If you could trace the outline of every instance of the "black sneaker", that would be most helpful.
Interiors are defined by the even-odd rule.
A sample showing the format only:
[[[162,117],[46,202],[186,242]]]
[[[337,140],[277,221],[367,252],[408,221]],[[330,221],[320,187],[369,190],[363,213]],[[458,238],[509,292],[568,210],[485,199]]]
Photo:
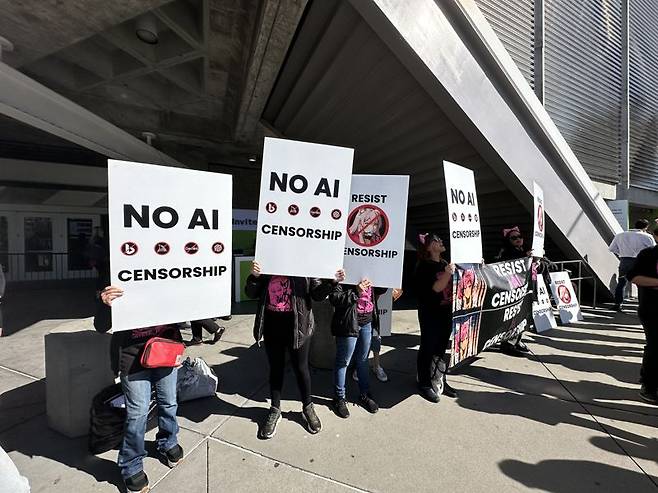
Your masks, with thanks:
[[[185,346],[192,346],[201,345],[203,341],[199,338],[192,338],[192,339],[186,342],[185,341]]]
[[[215,344],[220,341],[220,340],[224,333],[226,329],[225,327],[220,327],[218,331],[214,334],[213,338],[209,344]]]
[[[378,412],[379,408],[378,404],[374,400],[370,394],[362,394],[359,399],[359,404],[363,407],[369,412],[373,414]]]
[[[281,419],[281,413],[279,409],[274,407],[271,407],[267,416],[265,420],[262,424],[259,433],[259,438],[264,439],[270,439],[275,435],[277,426]]]
[[[450,386],[446,380],[444,379],[443,391],[442,394],[448,397],[452,398],[456,398],[457,396],[457,392],[454,388]]]
[[[516,345],[511,343],[508,341],[503,341],[500,345],[500,351],[505,354],[510,356],[514,356],[517,357],[522,356],[522,352],[517,349]]]
[[[427,400],[433,403],[438,403],[440,400],[440,396],[434,390],[431,386],[429,387],[419,387],[419,392],[422,397],[423,397]]]
[[[344,419],[348,418],[350,415],[345,398],[336,397],[334,400],[334,410],[336,414],[340,417]]]
[[[176,445],[170,449],[162,454],[166,460],[167,465],[171,468],[175,467],[183,458],[184,454],[182,447],[180,445]]]
[[[322,427],[321,422],[314,409],[313,403],[309,403],[309,404],[303,407],[302,414],[306,422],[308,431],[312,434],[315,434],[321,431]]]
[[[658,394],[656,390],[652,391],[648,389],[643,385],[640,390],[639,394],[642,399],[647,402],[653,404],[658,404]]]
[[[614,309],[616,312],[620,312],[624,311],[622,309],[622,305],[620,304],[616,304],[614,305]]]
[[[150,490],[149,485],[148,478],[144,471],[141,471],[124,480],[124,483],[128,492],[133,492],[146,493]]]

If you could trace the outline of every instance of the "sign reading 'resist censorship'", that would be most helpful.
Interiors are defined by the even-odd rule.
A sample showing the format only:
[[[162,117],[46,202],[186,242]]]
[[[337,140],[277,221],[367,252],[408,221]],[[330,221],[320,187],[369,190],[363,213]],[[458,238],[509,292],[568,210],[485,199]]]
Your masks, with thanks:
[[[232,176],[177,168],[110,160],[108,164],[111,283],[124,290],[124,295],[112,303],[112,328],[116,331],[222,316],[230,314],[231,291],[232,221]]]
[[[479,211],[473,171],[444,160],[444,170],[448,207],[450,231],[450,257],[452,262],[457,264],[464,263],[481,263],[483,258]]]
[[[336,271],[342,267],[353,158],[353,149],[272,138],[265,138],[261,179],[255,259],[259,262],[263,274],[309,277],[333,278]]]
[[[377,287],[397,288],[402,285],[402,273],[404,254],[407,202],[409,177],[388,175],[353,175],[351,183],[350,206],[347,223],[344,265],[346,276],[345,283],[357,284],[366,277]]]

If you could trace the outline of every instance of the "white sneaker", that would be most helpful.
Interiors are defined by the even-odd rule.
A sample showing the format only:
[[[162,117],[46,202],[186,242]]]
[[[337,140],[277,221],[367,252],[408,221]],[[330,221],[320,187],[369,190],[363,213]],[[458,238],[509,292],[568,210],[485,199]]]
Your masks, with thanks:
[[[388,377],[382,367],[378,366],[377,367],[373,367],[372,370],[376,377],[380,382],[386,382],[388,381]]]
[[[356,382],[360,381],[359,380],[357,372],[357,370],[353,370],[352,375],[353,380]]]

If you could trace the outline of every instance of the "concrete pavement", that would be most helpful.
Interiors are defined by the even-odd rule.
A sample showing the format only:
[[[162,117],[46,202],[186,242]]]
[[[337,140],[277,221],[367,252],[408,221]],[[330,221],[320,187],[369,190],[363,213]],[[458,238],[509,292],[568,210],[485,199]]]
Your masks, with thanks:
[[[476,362],[449,379],[460,395],[454,400],[444,398],[439,405],[431,405],[415,393],[415,359],[419,338],[415,311],[394,311],[394,335],[384,340],[382,362],[392,380],[384,385],[371,378],[373,393],[381,405],[380,413],[372,415],[353,404],[349,420],[338,419],[329,408],[332,390],[331,371],[313,370],[314,401],[324,430],[312,436],[303,427],[294,376],[287,372],[282,409],[284,417],[273,440],[257,440],[257,429],[268,408],[267,364],[263,350],[252,345],[251,315],[234,316],[220,344],[188,348],[190,356],[203,356],[221,378],[218,397],[180,405],[181,443],[187,454],[184,462],[171,471],[154,458],[148,458],[145,466],[155,492],[337,491],[415,492],[420,491],[547,491],[555,493],[601,491],[656,491],[658,480],[658,408],[641,402],[636,391],[644,337],[636,316],[600,309],[585,311],[585,322],[527,337],[532,354],[518,359],[494,351],[484,352]],[[86,453],[86,439],[69,440],[47,428],[44,411],[43,334],[64,321],[42,320],[0,341],[0,443],[31,483],[33,492],[115,492],[120,483],[114,451],[95,457]],[[356,385],[348,383],[354,396]]]

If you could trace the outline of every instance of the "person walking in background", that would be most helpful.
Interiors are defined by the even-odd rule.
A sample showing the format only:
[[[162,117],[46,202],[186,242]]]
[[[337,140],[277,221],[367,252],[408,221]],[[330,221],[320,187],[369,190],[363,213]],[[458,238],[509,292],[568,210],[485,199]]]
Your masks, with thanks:
[[[445,372],[440,372],[439,378],[434,378],[439,366],[436,360],[443,358],[448,346],[452,332],[452,277],[455,267],[443,258],[446,248],[438,235],[434,233],[419,234],[418,261],[415,272],[415,284],[418,301],[418,318],[420,326],[421,338],[417,358],[417,372],[419,392],[425,399],[435,403],[439,402],[442,393],[452,397],[456,396],[456,391],[446,383]]]
[[[637,256],[643,250],[657,245],[652,235],[647,232],[649,221],[645,219],[641,219],[635,222],[635,229],[619,233],[614,238],[609,246],[609,250],[618,257],[619,261],[618,278],[618,283],[615,292],[615,311],[622,311],[622,306],[624,299],[624,293],[627,281],[626,275],[633,265]]]
[[[146,368],[141,365],[142,352],[148,340],[155,337],[167,338],[180,342],[182,339],[177,325],[158,326],[115,332],[111,342],[113,371],[120,376],[122,390],[125,396],[126,406],[126,418],[123,438],[118,457],[118,463],[126,488],[130,492],[149,492],[149,480],[143,469],[143,460],[147,455],[144,442],[152,389],[155,389],[158,417],[158,432],[156,436],[157,449],[163,460],[170,467],[174,467],[182,460],[184,453],[177,440],[179,428],[176,416],[178,407],[177,400],[177,367]],[[100,303],[93,323],[97,331],[104,333],[111,329],[111,305],[114,300],[124,295],[123,289],[109,285],[98,293]]]
[[[326,298],[336,283],[340,282],[345,278],[342,270],[337,271],[334,282],[312,278],[262,275],[259,263],[254,260],[250,276],[246,279],[245,292],[249,297],[259,300],[254,326],[254,337],[257,343],[263,338],[269,365],[269,381],[271,397],[271,407],[259,430],[258,437],[262,439],[272,438],[281,419],[281,395],[285,370],[286,352],[289,354],[302,399],[302,415],[311,434],[315,434],[321,431],[322,425],[314,409],[311,396],[311,382],[309,364],[311,340],[314,330],[314,322],[312,310],[312,300],[320,301]]]
[[[225,327],[219,325],[215,319],[209,318],[211,319],[207,319],[191,321],[192,339],[185,344],[188,346],[198,345],[203,343],[203,329],[213,335],[212,340],[208,343],[213,344],[217,344],[225,331]]]
[[[335,309],[331,325],[332,333],[336,338],[336,354],[334,372],[334,409],[337,415],[342,418],[350,417],[346,399],[346,377],[348,365],[354,355],[360,395],[359,404],[371,413],[376,413],[380,409],[370,393],[369,386],[368,358],[373,330],[379,331],[379,315],[377,305],[377,299],[386,292],[386,288],[375,288],[368,279],[364,279],[357,285],[335,285],[328,299]]]
[[[646,341],[640,374],[641,380],[640,396],[643,400],[658,405],[658,246],[641,250],[626,274],[627,279],[637,285],[639,298],[638,314],[644,330]]]

